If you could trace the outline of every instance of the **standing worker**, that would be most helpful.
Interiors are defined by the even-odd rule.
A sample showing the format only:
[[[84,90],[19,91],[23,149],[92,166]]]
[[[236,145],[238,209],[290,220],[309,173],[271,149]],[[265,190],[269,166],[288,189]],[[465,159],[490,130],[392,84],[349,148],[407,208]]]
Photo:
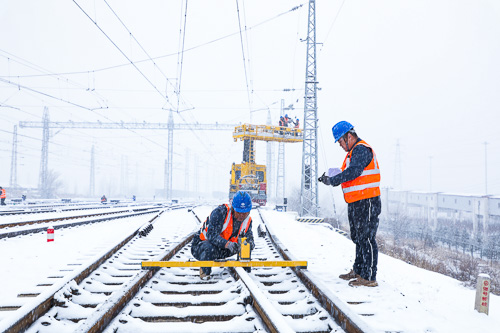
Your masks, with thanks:
[[[0,205],[7,205],[5,204],[6,194],[6,190],[1,187],[0,188],[0,203],[1,201]]]
[[[371,146],[357,136],[352,125],[346,121],[341,121],[333,126],[332,130],[334,138],[347,153],[340,172],[332,178],[324,174],[317,180],[327,185],[337,186],[341,184],[345,200],[348,204],[348,217],[352,242],[356,243],[356,254],[353,266],[349,273],[340,275],[339,279],[350,280],[349,286],[361,286],[374,287],[378,286],[376,279],[378,256],[378,249],[376,241],[376,234],[379,222],[378,216],[381,212],[380,185],[380,171],[376,155]]]
[[[255,247],[252,230],[252,220],[250,216],[250,212],[252,208],[252,202],[249,194],[243,191],[238,191],[233,198],[231,206],[227,204],[223,204],[214,209],[208,218],[202,225],[199,234],[195,235],[192,243],[191,250],[192,254],[197,260],[204,261],[209,261],[217,259],[223,259],[232,256],[238,252],[238,236],[246,237],[250,244],[251,250]],[[210,279],[211,267],[202,267],[200,270],[200,279]],[[250,267],[245,267],[245,271],[250,271]]]

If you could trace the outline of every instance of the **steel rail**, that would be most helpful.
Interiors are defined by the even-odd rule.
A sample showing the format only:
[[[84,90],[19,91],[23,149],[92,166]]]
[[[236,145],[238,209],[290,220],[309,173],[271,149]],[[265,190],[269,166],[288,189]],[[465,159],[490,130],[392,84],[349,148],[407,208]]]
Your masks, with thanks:
[[[344,330],[349,333],[370,333],[375,332],[354,312],[348,308],[346,304],[336,297],[333,293],[329,292],[327,287],[316,278],[307,270],[300,270],[293,267],[291,268],[318,300],[321,304]],[[293,255],[288,250],[279,240],[268,224],[267,224],[259,208],[258,212],[262,220],[266,225],[266,228],[273,243],[277,248],[282,256],[287,260],[295,260]]]
[[[103,218],[70,223],[54,225],[54,230],[81,225],[96,223],[115,219],[119,218],[123,218],[148,214],[156,213],[161,210],[157,208],[153,208],[155,209],[148,211],[141,211],[124,215],[115,216],[111,216]],[[42,232],[47,230],[47,226],[43,227],[40,227],[7,232],[0,232],[0,239],[4,238],[17,237],[15,236],[25,235],[38,232]],[[60,218],[62,219],[46,220],[45,223],[50,222],[61,220],[65,220],[65,218]],[[102,214],[92,214],[94,215],[76,217],[74,218],[85,218],[91,216],[101,215]],[[117,214],[125,212],[124,211],[120,212],[115,213]],[[111,213],[107,213],[103,215],[107,215]]]
[[[10,324],[8,323],[0,322],[0,328],[5,325],[8,325],[4,333],[9,333],[22,332],[29,328],[37,319],[45,314],[55,304],[54,295],[63,288],[66,283],[72,280],[79,283],[87,277],[103,263],[121,249],[126,244],[144,229],[144,225],[133,232],[105,254],[88,266],[77,273],[66,278],[61,287],[55,291],[51,292],[46,295],[43,295],[43,299],[36,303],[28,304],[26,308],[21,307],[21,309],[24,313],[21,317],[15,320]],[[162,211],[149,221],[146,224],[150,225],[157,218],[161,215]]]
[[[44,219],[39,220],[25,221],[16,222],[5,224],[0,224],[0,229],[4,228],[21,226],[35,224],[60,221],[63,220],[68,220],[82,218],[97,216],[108,215],[113,214],[117,214],[131,211],[131,209],[124,209],[119,211],[109,212],[105,212],[92,214],[80,215],[76,215],[64,217]],[[135,212],[143,211],[147,210],[158,209],[158,207],[153,207],[147,208],[141,207],[143,208],[138,208],[132,209]]]

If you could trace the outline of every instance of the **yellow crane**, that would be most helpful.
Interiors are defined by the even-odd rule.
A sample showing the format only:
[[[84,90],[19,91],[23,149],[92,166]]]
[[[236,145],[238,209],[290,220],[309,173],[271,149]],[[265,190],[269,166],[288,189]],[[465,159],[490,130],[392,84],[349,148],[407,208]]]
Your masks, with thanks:
[[[243,160],[241,164],[232,163],[229,196],[230,201],[238,190],[242,190],[249,193],[253,202],[261,206],[265,205],[267,201],[267,177],[265,165],[259,165],[255,163],[255,153],[254,140],[294,143],[303,141],[303,134],[301,129],[297,128],[263,125],[244,124],[236,127],[233,133],[233,138],[236,143],[239,140],[244,141]]]

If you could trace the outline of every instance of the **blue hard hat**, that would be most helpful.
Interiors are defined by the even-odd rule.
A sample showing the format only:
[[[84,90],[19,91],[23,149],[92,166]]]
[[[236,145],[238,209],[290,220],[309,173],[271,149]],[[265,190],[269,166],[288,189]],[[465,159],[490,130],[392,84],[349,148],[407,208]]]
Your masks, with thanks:
[[[346,121],[340,121],[332,127],[332,131],[335,141],[336,142],[350,130],[354,127],[353,125]]]
[[[232,206],[236,212],[243,213],[250,212],[252,208],[252,202],[250,196],[247,192],[243,191],[238,191],[233,198],[232,205]]]
[[[284,116],[288,118],[288,114],[287,114]]]

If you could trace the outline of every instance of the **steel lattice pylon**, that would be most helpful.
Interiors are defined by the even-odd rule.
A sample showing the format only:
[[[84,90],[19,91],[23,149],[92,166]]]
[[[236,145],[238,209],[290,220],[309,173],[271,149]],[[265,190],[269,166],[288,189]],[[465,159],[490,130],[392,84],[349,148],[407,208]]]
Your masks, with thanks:
[[[10,185],[11,188],[17,188],[17,136],[17,125],[14,125],[13,132],[13,140],[12,149],[11,164]]]
[[[49,108],[45,107],[42,122],[43,132],[40,167],[39,180],[39,185],[38,187],[42,198],[48,198],[49,195],[48,190],[48,158],[49,132],[49,114],[48,109]]]
[[[304,118],[303,143],[302,168],[301,193],[301,199],[300,216],[318,216],[318,194],[317,171],[317,98],[316,53],[315,4],[315,0],[309,0],[308,28],[307,43],[307,55],[305,85]]]

